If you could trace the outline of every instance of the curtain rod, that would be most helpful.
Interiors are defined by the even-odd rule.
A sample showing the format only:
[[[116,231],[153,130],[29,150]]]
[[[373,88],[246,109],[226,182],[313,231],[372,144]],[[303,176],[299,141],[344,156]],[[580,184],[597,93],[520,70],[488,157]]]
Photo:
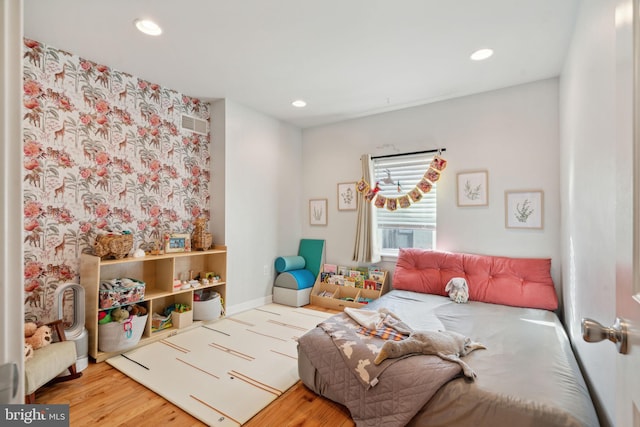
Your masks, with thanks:
[[[424,154],[437,153],[446,151],[446,148],[438,148],[440,149],[436,149],[421,151],[402,153],[398,153],[394,154],[377,156],[372,156],[371,159],[392,158],[392,157],[405,156],[419,154]]]

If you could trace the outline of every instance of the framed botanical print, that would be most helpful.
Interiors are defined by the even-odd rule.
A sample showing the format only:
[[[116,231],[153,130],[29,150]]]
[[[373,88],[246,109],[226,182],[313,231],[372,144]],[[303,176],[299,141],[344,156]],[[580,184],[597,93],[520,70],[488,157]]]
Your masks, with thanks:
[[[506,228],[538,229],[543,229],[543,190],[526,190],[524,191],[505,191],[505,224]]]
[[[470,206],[488,206],[488,171],[484,170],[479,170],[477,171],[471,171],[461,172],[457,174],[457,205],[461,207]]]
[[[327,225],[327,199],[310,199],[309,204],[309,221],[310,225]]]
[[[357,208],[356,185],[355,181],[348,183],[337,183],[337,190],[338,210],[343,211],[356,210]]]

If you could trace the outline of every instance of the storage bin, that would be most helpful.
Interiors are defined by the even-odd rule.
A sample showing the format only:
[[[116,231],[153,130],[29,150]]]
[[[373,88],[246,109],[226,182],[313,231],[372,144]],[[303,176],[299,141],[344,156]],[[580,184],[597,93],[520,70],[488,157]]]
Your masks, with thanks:
[[[112,322],[105,324],[98,325],[98,350],[106,352],[115,352],[124,351],[135,347],[138,343],[144,331],[148,315],[142,316],[133,316],[123,323],[117,322]]]
[[[126,278],[124,279],[102,280],[99,291],[99,301],[101,309],[113,308],[116,307],[130,304],[144,300],[145,288],[145,283],[139,280]],[[127,286],[123,286],[123,281],[128,282]]]
[[[203,291],[202,300],[193,302],[193,320],[214,320],[219,318],[222,311],[222,307],[219,293]]]
[[[181,312],[173,311],[171,314],[173,327],[180,329],[192,325],[193,321],[193,310],[187,310],[189,311]]]

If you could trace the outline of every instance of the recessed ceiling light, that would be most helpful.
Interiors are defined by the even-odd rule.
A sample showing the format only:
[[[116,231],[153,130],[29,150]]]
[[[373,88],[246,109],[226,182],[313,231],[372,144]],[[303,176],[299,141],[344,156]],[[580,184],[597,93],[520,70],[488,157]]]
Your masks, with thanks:
[[[470,59],[473,60],[477,61],[484,60],[492,56],[494,52],[493,51],[493,50],[488,48],[484,48],[476,51],[471,54]]]
[[[146,19],[138,19],[133,22],[138,30],[146,34],[156,36],[161,34],[162,30],[160,26],[154,22]]]
[[[303,100],[296,100],[292,102],[292,106],[299,108],[302,108],[306,106],[308,104]]]

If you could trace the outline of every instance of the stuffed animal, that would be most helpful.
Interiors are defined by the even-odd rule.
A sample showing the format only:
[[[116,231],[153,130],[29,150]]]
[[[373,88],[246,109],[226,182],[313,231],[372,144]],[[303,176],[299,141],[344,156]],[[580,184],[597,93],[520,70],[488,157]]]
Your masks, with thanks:
[[[124,308],[119,307],[114,309],[113,309],[110,313],[112,321],[121,323],[128,319],[130,316],[130,314],[128,310]]]
[[[34,351],[32,345],[25,342],[24,345],[24,360],[26,361],[33,357],[34,353]]]
[[[147,314],[147,310],[144,306],[136,304],[131,305],[127,307],[127,308],[131,315],[136,316],[143,316]]]
[[[447,284],[445,288],[445,292],[448,292],[450,299],[457,303],[464,303],[468,301],[469,295],[468,286],[466,280],[463,278],[452,278]]]
[[[40,348],[50,344],[52,341],[51,328],[45,325],[38,327],[35,323],[31,322],[27,322],[24,329],[25,331],[25,343],[31,346],[34,351]],[[27,350],[25,347],[25,353]]]
[[[26,322],[24,326],[24,335],[25,337],[29,337],[33,335],[36,331],[38,328],[37,324],[33,322]]]
[[[462,368],[464,375],[473,380],[476,376],[475,372],[464,362],[460,358],[468,354],[477,349],[486,349],[486,347],[480,343],[471,341],[471,339],[461,334],[450,331],[418,331],[412,333],[408,338],[400,341],[387,341],[382,347],[374,362],[377,366],[387,358],[396,358],[411,354],[435,355],[445,360],[459,364]]]

